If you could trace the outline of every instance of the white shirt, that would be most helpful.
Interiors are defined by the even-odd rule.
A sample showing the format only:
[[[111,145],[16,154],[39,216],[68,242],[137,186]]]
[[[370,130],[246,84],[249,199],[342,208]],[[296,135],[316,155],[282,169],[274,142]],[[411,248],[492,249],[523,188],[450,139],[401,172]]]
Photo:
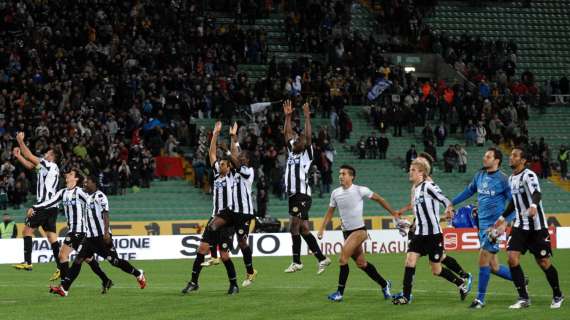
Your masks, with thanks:
[[[341,220],[341,226],[343,231],[349,231],[361,228],[365,226],[363,218],[363,197],[371,198],[373,196],[373,192],[368,187],[360,186],[354,184],[346,189],[342,187],[336,188],[331,194],[329,207],[338,208]]]

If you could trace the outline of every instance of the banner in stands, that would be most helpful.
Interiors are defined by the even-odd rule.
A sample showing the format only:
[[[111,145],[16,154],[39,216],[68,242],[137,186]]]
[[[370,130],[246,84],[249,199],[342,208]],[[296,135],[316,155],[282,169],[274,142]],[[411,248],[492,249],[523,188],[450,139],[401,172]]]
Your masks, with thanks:
[[[118,236],[113,239],[116,248],[121,258],[129,260],[153,260],[194,258],[200,241],[200,235],[145,236]],[[292,244],[290,234],[286,233],[257,233],[250,235],[249,242],[254,256],[290,256]],[[407,241],[395,230],[373,230],[369,232],[370,238],[364,243],[364,248],[367,252],[376,254],[389,253],[401,253],[407,250]],[[0,264],[13,263],[18,263],[22,261],[23,249],[23,241],[19,239],[6,239],[0,241],[1,252],[0,257]],[[344,239],[341,231],[325,232],[324,238],[319,242],[323,251],[327,256],[340,253]],[[43,263],[53,261],[51,247],[46,239],[34,239],[32,258],[33,263]],[[301,254],[308,255],[308,249],[303,245]],[[232,251],[232,255],[240,256],[241,252],[237,249]],[[237,243],[234,243],[234,248],[237,248]],[[58,240],[63,241],[63,237]]]
[[[184,175],[183,163],[182,158],[178,157],[171,157],[159,156],[154,158],[156,163],[155,170],[155,176],[164,177],[183,177]]]
[[[114,235],[127,236],[168,235],[180,235],[201,234],[208,220],[204,219],[197,219],[195,220],[147,221],[111,221],[111,226]],[[367,216],[363,219],[368,230],[389,229],[395,228],[392,218],[387,216]],[[570,227],[570,213],[562,214],[548,214],[548,225],[556,227]],[[67,232],[67,227],[63,217],[58,219],[63,222],[57,223],[57,231],[59,235],[63,237]],[[341,223],[339,218],[335,217],[327,227],[326,230],[340,230]],[[310,229],[314,231],[318,229],[322,222],[323,218],[312,218],[309,222]],[[288,219],[280,219],[281,223],[281,230],[288,231]],[[35,230],[35,237],[44,237],[42,228]],[[21,237],[21,230],[23,230],[24,224],[17,224],[19,232],[17,237]],[[252,231],[255,227],[255,223],[252,223]]]
[[[200,235],[136,236],[116,236],[113,240],[120,257],[129,260],[194,259],[200,240]],[[291,236],[287,233],[256,233],[250,235],[249,242],[254,256],[291,256]],[[401,236],[397,230],[369,230],[369,239],[362,245],[366,252],[373,254],[398,253],[404,253],[407,249],[407,238]],[[444,229],[445,248],[449,251],[460,250],[477,250],[479,246],[476,229]],[[22,262],[23,248],[23,241],[19,239],[0,239],[0,264],[17,263]],[[326,231],[323,238],[319,243],[324,254],[331,255],[340,253],[344,239],[341,231]],[[46,239],[33,239],[32,263],[44,263],[54,261],[50,245]],[[570,228],[551,228],[551,241],[553,248],[570,248]],[[303,245],[301,255],[309,254],[307,247]],[[232,255],[241,256],[239,249],[231,250]],[[506,244],[502,240],[502,248]],[[234,243],[234,249],[238,245]]]

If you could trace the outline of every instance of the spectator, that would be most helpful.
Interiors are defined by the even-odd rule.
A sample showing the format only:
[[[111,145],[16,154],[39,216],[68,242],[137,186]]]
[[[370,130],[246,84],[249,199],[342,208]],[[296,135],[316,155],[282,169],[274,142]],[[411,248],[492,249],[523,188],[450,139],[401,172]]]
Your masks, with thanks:
[[[472,123],[472,120],[468,120],[468,123],[465,129],[464,133],[466,146],[470,146],[474,144],[477,138],[477,131],[475,127]]]
[[[437,142],[437,146],[443,146],[445,142],[445,140],[447,136],[447,130],[445,125],[442,121],[439,126],[436,128],[435,133]]]
[[[425,146],[429,143],[433,144],[435,141],[435,136],[430,124],[428,123],[424,128],[422,132],[422,136],[424,145]]]
[[[3,220],[1,224],[0,225],[0,239],[5,239],[16,238],[18,233],[17,228],[15,221],[12,220],[10,215],[8,213],[4,213],[3,216]]]
[[[265,175],[261,174],[260,175],[257,182],[257,216],[261,218],[265,218],[267,214],[267,208],[269,201],[268,191],[269,187]]]
[[[434,162],[437,162],[437,153],[436,148],[431,141],[428,141],[427,145],[425,147],[424,152],[425,152],[431,156],[434,160]]]
[[[565,145],[561,145],[560,148],[559,152],[558,159],[560,165],[560,169],[561,179],[564,181],[568,179],[568,164],[570,152]]]
[[[363,137],[362,135],[360,139],[358,142],[356,147],[359,155],[359,159],[365,159],[366,157],[367,146],[366,143],[364,135]]]
[[[410,166],[413,160],[415,160],[417,157],[418,156],[415,145],[412,144],[406,154],[406,171],[409,171]]]
[[[120,184],[119,193],[121,195],[125,195],[126,193],[126,189],[130,186],[131,172],[126,160],[122,160],[121,164],[118,168],[118,172]]]
[[[387,149],[388,151],[389,145],[389,140],[386,136],[385,133],[381,133],[381,135],[379,139],[379,159],[386,159]]]
[[[444,168],[445,172],[450,173],[452,172],[453,168],[457,165],[458,161],[458,154],[456,150],[453,145],[449,145],[448,149],[444,152],[443,156],[444,160]]]
[[[314,191],[318,189],[319,191],[319,197],[322,198],[323,192],[323,190],[321,180],[321,175],[316,165],[312,165],[309,175],[309,182],[312,190]]]
[[[476,129],[476,142],[477,146],[482,146],[485,144],[486,138],[486,130],[484,126],[482,121],[480,121],[479,124]]]
[[[463,173],[465,173],[467,168],[467,153],[464,147],[458,144],[456,146],[455,144],[455,149],[458,155],[458,172]]]
[[[378,154],[379,144],[378,140],[376,136],[376,132],[374,130],[371,135],[371,136],[368,137],[367,141],[368,155],[369,159],[376,159]]]
[[[545,143],[542,152],[540,156],[541,166],[542,168],[541,177],[545,179],[549,177],[550,175],[550,161],[552,157],[551,151],[548,144]]]

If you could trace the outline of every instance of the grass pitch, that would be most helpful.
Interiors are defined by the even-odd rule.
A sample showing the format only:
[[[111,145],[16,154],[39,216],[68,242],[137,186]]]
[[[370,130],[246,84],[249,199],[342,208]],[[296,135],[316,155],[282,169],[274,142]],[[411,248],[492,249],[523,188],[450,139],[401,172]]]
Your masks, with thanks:
[[[335,303],[326,300],[327,295],[337,289],[338,265],[335,261],[322,275],[316,275],[316,260],[312,257],[303,257],[305,270],[292,274],[282,273],[291,261],[286,257],[253,258],[259,273],[256,281],[251,288],[242,288],[238,296],[225,296],[228,285],[225,269],[222,265],[202,269],[199,292],[183,296],[180,292],[187,282],[191,272],[192,260],[134,261],[133,265],[146,271],[148,282],[147,288],[140,291],[134,278],[123,273],[106,262],[102,262],[102,267],[116,284],[107,295],[101,295],[99,281],[86,264],[67,297],[63,298],[48,293],[48,279],[54,269],[54,264],[35,264],[33,272],[17,271],[6,265],[0,265],[0,309],[10,320],[27,319],[190,319],[399,319],[570,319],[570,300],[559,310],[550,310],[551,292],[543,273],[528,254],[522,258],[523,269],[530,278],[529,290],[533,305],[527,310],[508,310],[508,306],[515,302],[517,296],[513,284],[492,275],[484,310],[471,310],[467,308],[477,292],[477,252],[451,253],[474,278],[473,292],[461,303],[456,287],[443,279],[431,275],[426,256],[419,261],[414,287],[414,302],[407,306],[395,306],[383,298],[377,286],[351,262],[350,273],[343,302]],[[373,263],[385,278],[393,281],[393,293],[401,291],[404,255],[368,255],[368,260]],[[570,250],[557,250],[553,259],[559,273],[562,290],[570,299]],[[238,271],[240,286],[245,272],[241,258],[233,258]],[[506,262],[506,254],[502,252],[499,259]]]

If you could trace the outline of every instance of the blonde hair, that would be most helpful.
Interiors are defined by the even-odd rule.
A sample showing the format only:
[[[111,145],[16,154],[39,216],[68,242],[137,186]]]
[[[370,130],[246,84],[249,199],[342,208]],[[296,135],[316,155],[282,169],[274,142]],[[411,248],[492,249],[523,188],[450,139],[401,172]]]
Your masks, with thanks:
[[[419,171],[423,172],[424,176],[424,178],[427,178],[428,177],[431,170],[431,167],[428,161],[429,160],[427,160],[423,158],[416,158],[416,159],[412,161],[411,166],[415,166]]]

